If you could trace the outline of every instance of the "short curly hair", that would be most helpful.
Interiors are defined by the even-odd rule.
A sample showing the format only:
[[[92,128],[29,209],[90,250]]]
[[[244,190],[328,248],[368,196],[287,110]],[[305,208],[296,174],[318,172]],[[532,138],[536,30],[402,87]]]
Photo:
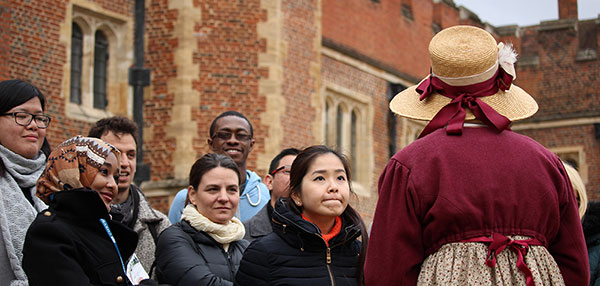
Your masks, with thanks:
[[[137,146],[138,144],[138,127],[136,123],[128,118],[121,116],[114,116],[112,117],[104,118],[96,122],[94,126],[89,131],[88,137],[99,138],[104,135],[105,135],[110,131],[117,135],[120,134],[131,134]]]

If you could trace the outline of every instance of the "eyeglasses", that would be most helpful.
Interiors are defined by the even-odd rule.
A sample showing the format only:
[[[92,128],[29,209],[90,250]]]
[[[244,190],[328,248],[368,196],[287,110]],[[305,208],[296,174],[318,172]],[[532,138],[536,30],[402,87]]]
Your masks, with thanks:
[[[229,132],[219,131],[220,132],[216,132],[212,137],[214,139],[215,137],[220,139],[223,140],[228,140],[233,136],[231,135],[235,134],[235,138],[240,141],[248,141],[252,139],[252,135],[245,133],[233,133]]]
[[[41,129],[44,129],[48,127],[50,123],[51,119],[49,116],[45,115],[34,114],[27,112],[13,112],[11,113],[6,113],[2,115],[5,116],[10,116],[14,117],[15,121],[18,125],[24,126],[28,126],[31,122],[31,121],[35,119],[36,126]]]
[[[283,170],[283,174],[285,174],[289,175],[291,170],[291,166],[289,165],[285,165],[278,168],[269,174],[272,176],[273,176],[277,173]]]

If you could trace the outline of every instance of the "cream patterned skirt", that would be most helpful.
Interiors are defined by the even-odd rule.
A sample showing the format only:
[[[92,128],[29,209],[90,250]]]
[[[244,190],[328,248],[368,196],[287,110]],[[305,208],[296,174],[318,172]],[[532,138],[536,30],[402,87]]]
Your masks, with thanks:
[[[527,285],[526,276],[517,266],[518,254],[508,247],[496,255],[496,263],[494,267],[489,267],[485,264],[488,257],[488,243],[476,242],[458,242],[443,245],[439,250],[426,258],[423,262],[418,280],[418,285]],[[559,269],[554,259],[544,246],[530,246],[523,260],[531,272],[535,286],[548,285],[565,285]],[[530,238],[522,236],[508,236],[514,240],[524,240]]]

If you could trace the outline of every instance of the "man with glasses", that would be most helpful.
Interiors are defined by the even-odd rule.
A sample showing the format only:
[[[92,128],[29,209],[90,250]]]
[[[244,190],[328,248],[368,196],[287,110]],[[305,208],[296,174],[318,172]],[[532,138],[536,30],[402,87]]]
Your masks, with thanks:
[[[289,193],[289,182],[291,166],[296,157],[300,153],[300,149],[292,148],[282,150],[278,155],[274,157],[270,164],[269,173],[265,175],[264,180],[265,185],[268,187],[271,196],[270,203],[264,207],[253,217],[243,223],[245,227],[246,231],[244,238],[250,242],[258,238],[266,235],[272,232],[271,220],[273,209],[277,200],[282,197],[287,197]]]
[[[240,189],[241,193],[238,208],[236,215],[241,221],[246,221],[252,217],[268,203],[270,196],[267,188],[261,181],[260,177],[255,173],[247,169],[246,164],[248,156],[252,150],[255,142],[253,135],[253,129],[252,125],[244,115],[235,111],[227,111],[216,117],[211,124],[209,131],[210,136],[207,141],[211,151],[229,156],[236,162],[240,176],[241,182]],[[169,220],[173,223],[179,222],[180,220],[187,196],[187,189],[183,189],[176,194],[169,211]]]

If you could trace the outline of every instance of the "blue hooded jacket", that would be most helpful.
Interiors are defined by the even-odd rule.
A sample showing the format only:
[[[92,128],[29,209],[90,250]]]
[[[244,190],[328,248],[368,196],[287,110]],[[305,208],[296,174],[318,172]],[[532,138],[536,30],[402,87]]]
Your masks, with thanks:
[[[236,216],[243,222],[251,218],[263,208],[270,200],[270,192],[264,183],[262,183],[261,178],[254,172],[246,170],[246,185],[241,195]],[[178,192],[174,198],[168,214],[168,217],[172,224],[174,224],[180,221],[182,212],[184,208],[187,195],[187,189],[183,189]]]

